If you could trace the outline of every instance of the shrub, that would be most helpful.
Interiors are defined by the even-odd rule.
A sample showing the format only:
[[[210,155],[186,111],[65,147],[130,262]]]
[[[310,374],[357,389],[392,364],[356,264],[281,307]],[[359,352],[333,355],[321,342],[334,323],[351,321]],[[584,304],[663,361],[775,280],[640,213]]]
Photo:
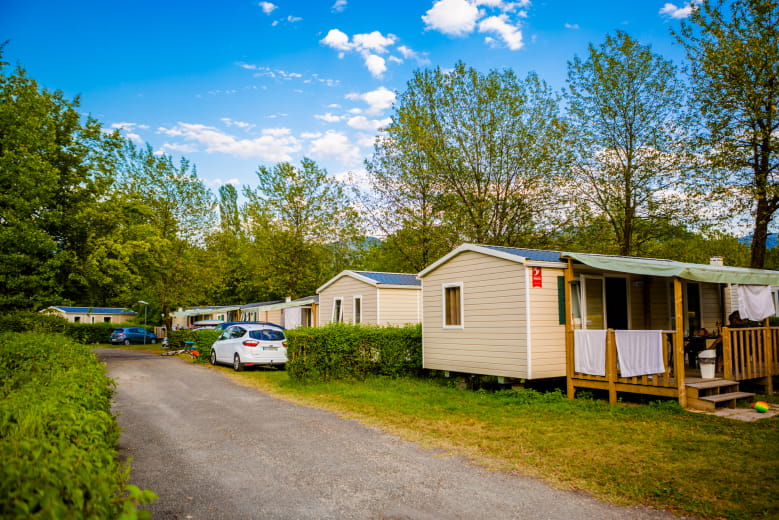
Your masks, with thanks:
[[[397,377],[415,374],[421,370],[421,326],[387,327],[341,324],[331,324],[324,327],[299,329],[287,331],[288,343],[288,359],[287,370],[291,378],[301,381],[312,380],[362,379],[373,374]]]
[[[145,512],[138,511],[136,505],[153,500],[153,493],[127,485],[129,468],[117,462],[116,451],[119,429],[109,409],[114,383],[105,375],[102,365],[88,348],[59,335],[26,332],[22,334],[0,333],[0,458],[3,462],[0,472],[0,517],[10,519],[43,518],[115,518],[123,514],[128,518],[147,516]]]
[[[30,332],[53,333],[63,333],[67,330],[68,324],[66,319],[56,315],[41,313],[30,311],[17,311],[5,314],[0,314],[0,332]]]
[[[221,333],[221,331],[207,329],[197,330],[177,330],[168,332],[168,347],[172,350],[179,350],[187,347],[187,342],[193,342],[197,347],[199,355],[195,358],[195,362],[204,363],[208,361],[210,355],[211,347],[218,338]]]
[[[80,323],[68,323],[66,334],[69,337],[82,344],[92,344],[109,343],[111,332],[117,328],[121,327],[123,324],[107,323],[84,324]]]

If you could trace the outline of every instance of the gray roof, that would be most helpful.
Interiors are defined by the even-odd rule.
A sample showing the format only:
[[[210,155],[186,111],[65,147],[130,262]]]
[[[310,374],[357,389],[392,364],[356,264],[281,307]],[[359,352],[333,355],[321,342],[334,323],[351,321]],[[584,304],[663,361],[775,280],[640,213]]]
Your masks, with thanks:
[[[379,284],[388,285],[398,285],[421,286],[421,281],[416,278],[416,274],[379,272],[363,271],[352,271],[356,274],[371,279]]]
[[[498,246],[484,245],[482,247],[525,258],[536,261],[562,262],[561,252],[555,251],[540,250]]]

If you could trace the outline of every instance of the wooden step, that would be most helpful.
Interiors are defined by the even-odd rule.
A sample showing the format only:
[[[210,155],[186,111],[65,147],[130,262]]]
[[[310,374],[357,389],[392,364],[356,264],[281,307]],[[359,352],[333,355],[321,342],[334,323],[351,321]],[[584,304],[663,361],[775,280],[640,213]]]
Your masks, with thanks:
[[[736,381],[721,379],[717,380],[711,380],[702,382],[692,383],[687,384],[686,386],[699,389],[707,389],[719,387],[724,386],[736,385],[740,384]]]
[[[737,399],[751,398],[756,394],[752,393],[736,391],[734,392],[689,398],[687,405],[691,408],[708,411],[715,411],[718,407],[723,408],[735,408]]]

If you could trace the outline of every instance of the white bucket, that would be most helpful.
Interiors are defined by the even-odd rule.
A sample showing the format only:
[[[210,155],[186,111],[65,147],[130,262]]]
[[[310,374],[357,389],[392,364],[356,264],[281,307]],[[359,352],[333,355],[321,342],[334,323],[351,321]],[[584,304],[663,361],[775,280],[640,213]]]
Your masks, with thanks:
[[[701,351],[698,355],[698,360],[701,372],[701,378],[706,379],[712,379],[715,377],[716,357],[716,350],[712,349]]]

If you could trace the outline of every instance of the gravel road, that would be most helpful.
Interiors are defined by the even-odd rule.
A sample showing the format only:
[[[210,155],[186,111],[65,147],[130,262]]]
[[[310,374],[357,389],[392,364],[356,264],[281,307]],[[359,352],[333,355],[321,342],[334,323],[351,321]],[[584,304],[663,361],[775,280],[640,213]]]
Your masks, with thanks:
[[[219,372],[174,358],[116,349],[95,349],[106,363],[109,374],[118,384],[113,407],[123,431],[120,441],[120,453],[133,458],[132,484],[155,491],[160,497],[150,508],[154,519],[548,519],[671,519],[677,517],[661,511],[643,508],[624,508],[602,503],[583,494],[552,489],[537,480],[516,474],[484,470],[456,457],[445,456],[326,411],[293,404],[236,384]]]

